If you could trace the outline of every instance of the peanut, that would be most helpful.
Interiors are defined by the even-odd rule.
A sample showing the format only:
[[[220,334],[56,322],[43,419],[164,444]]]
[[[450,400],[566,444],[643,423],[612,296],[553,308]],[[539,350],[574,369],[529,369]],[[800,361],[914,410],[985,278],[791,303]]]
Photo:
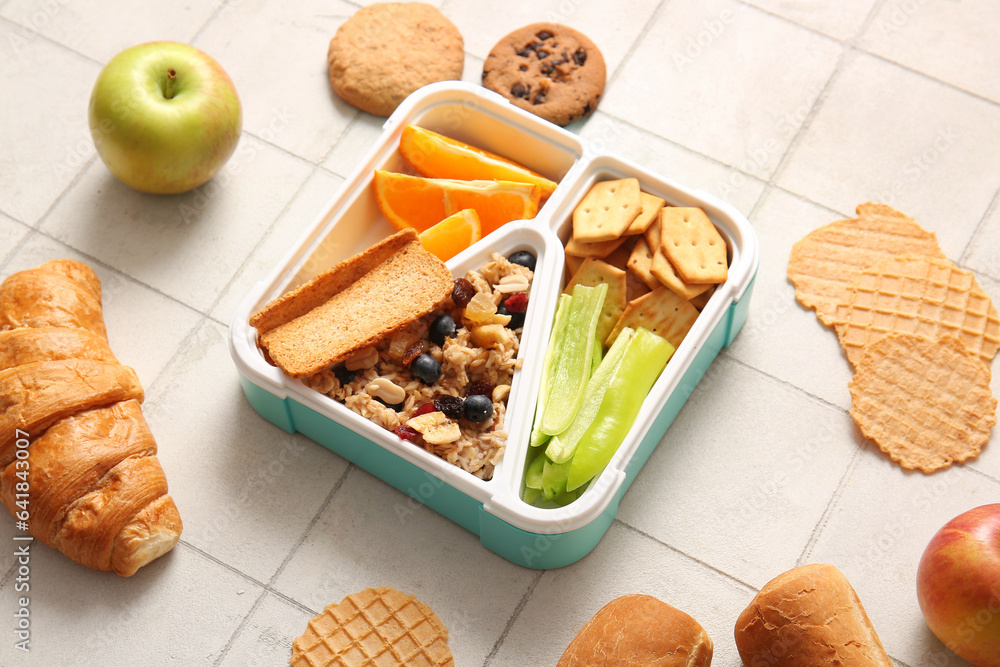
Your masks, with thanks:
[[[376,348],[372,347],[367,347],[360,350],[345,362],[345,368],[349,371],[353,371],[371,368],[378,362],[379,354]]]
[[[366,386],[366,392],[374,398],[379,398],[389,405],[395,405],[403,402],[406,396],[405,390],[386,378],[378,377]]]

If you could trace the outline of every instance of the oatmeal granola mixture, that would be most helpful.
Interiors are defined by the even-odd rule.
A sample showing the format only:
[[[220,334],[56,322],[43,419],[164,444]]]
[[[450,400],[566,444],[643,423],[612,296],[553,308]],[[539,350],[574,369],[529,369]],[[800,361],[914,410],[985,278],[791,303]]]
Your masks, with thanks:
[[[504,452],[507,436],[504,426],[507,399],[514,371],[522,366],[518,354],[521,328],[509,329],[505,316],[494,312],[512,294],[521,291],[527,296],[533,275],[530,269],[495,253],[478,271],[469,271],[464,277],[481,297],[473,295],[471,304],[461,308],[450,298],[441,311],[427,316],[349,359],[304,380],[307,386],[327,395],[386,429],[482,479],[490,479]],[[443,395],[465,399],[470,392],[488,395],[492,403],[492,414],[479,423],[462,417],[445,424],[452,436],[440,437],[416,431],[406,423],[433,409],[427,406]],[[416,353],[429,354],[440,366],[440,377],[430,385],[417,378],[409,367]],[[431,342],[430,327],[444,313],[454,320],[457,330],[440,345]],[[390,403],[381,395],[390,396],[394,390],[384,393],[377,386],[386,386],[384,379],[399,389],[400,403]]]

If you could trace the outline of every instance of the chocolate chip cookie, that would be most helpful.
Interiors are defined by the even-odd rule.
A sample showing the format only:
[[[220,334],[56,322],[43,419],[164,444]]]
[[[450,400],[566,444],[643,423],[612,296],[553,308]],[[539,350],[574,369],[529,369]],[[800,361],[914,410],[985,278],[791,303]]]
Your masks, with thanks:
[[[461,33],[441,12],[431,5],[419,2],[397,3],[374,3],[360,9],[340,27],[330,42],[328,53],[329,76],[332,88],[341,98],[354,106],[378,116],[389,116],[406,96],[424,85],[439,81],[460,79],[464,68],[464,43]]]
[[[590,39],[576,30],[563,25],[551,23],[536,23],[521,28],[507,35],[496,44],[485,61],[482,77],[483,85],[507,98],[516,105],[558,125],[565,125],[589,114],[596,108],[604,89],[606,78],[606,67],[602,54]]]

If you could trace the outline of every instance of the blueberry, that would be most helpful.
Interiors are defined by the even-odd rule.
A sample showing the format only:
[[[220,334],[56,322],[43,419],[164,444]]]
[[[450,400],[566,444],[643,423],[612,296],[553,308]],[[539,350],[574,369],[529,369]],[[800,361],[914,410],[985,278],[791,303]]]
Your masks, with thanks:
[[[534,272],[536,264],[536,257],[528,251],[519,251],[514,253],[508,258],[511,263],[518,264],[524,266]]]
[[[432,342],[439,346],[443,346],[446,338],[452,338],[456,335],[457,329],[456,323],[451,316],[444,314],[434,320],[429,330],[429,336]]]
[[[497,309],[497,314],[504,315],[509,315],[511,318],[509,322],[506,326],[509,329],[514,330],[523,327],[525,320],[525,312],[515,313],[510,313],[505,304],[501,303]]]
[[[410,366],[411,373],[426,384],[432,384],[440,378],[442,372],[440,363],[429,354],[425,353],[415,358]]]
[[[466,419],[472,422],[482,422],[489,418],[493,415],[493,406],[491,398],[487,396],[479,394],[474,394],[467,397],[464,402],[464,415]]]

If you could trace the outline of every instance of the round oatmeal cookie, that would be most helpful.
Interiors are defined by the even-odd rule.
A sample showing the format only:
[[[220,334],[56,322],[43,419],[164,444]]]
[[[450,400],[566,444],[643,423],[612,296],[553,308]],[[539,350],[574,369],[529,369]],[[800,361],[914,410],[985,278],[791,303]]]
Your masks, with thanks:
[[[556,23],[536,23],[521,28],[507,35],[496,44],[485,61],[482,78],[485,87],[506,97],[514,104],[558,125],[565,125],[589,114],[596,108],[605,87],[606,67],[602,54],[590,39],[574,29]]]
[[[361,8],[339,28],[329,45],[328,60],[330,82],[334,91],[348,103],[377,116],[389,116],[406,96],[423,86],[434,82],[461,79],[464,65],[464,41],[458,29],[432,5],[419,2],[402,3],[377,3]]]

